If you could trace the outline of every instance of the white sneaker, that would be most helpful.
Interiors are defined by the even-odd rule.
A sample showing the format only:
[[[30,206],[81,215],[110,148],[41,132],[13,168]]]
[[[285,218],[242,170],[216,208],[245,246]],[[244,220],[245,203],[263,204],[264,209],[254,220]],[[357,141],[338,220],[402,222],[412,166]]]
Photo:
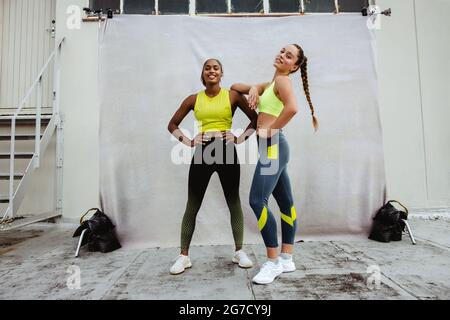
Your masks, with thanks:
[[[236,251],[234,257],[232,258],[232,262],[237,264],[242,268],[249,268],[253,267],[253,263],[252,262],[248,257],[246,253],[242,250],[238,250],[240,251]]]
[[[283,268],[283,273],[294,272],[296,269],[295,263],[293,261],[292,257],[288,259],[285,259],[280,256],[279,259],[280,262]]]
[[[170,269],[170,273],[173,275],[179,274],[185,271],[186,268],[190,268],[192,265],[189,257],[184,255],[182,255],[180,254],[173,265]]]
[[[258,274],[253,278],[253,282],[257,283],[258,284],[268,284],[274,281],[279,275],[283,273],[283,269],[282,265],[278,260],[278,264],[271,261],[266,261],[262,266]]]

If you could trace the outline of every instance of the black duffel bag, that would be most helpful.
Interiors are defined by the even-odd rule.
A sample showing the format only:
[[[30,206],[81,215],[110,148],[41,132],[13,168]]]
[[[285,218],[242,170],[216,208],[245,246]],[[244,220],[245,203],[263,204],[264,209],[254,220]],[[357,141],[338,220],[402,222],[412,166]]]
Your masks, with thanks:
[[[92,252],[99,251],[103,253],[107,253],[122,248],[115,234],[115,227],[107,215],[97,208],[91,208],[80,218],[80,225],[74,233],[73,237],[83,236],[79,245],[80,246],[88,245],[88,250]],[[93,216],[88,220],[83,221],[84,217],[93,210],[96,210]]]
[[[390,200],[384,205],[380,208],[374,218],[371,232],[368,239],[375,240],[381,242],[400,241],[402,238],[402,234],[405,230],[406,222],[408,214],[408,209],[403,205],[399,202],[395,200]],[[392,205],[394,202],[400,205],[406,211],[399,210]]]

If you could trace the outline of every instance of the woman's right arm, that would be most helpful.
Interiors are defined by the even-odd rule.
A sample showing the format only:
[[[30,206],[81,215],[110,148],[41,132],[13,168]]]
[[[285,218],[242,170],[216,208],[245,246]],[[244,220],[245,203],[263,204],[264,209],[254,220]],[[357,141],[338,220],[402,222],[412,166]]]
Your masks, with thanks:
[[[262,95],[267,86],[271,84],[269,83],[265,83],[257,84],[252,86],[252,85],[238,83],[233,85],[232,84],[231,89],[236,91],[242,94],[248,94],[248,98],[247,98],[249,106],[253,111],[257,108],[259,101],[259,96]]]
[[[194,146],[193,145],[192,140],[185,136],[181,130],[179,129],[179,125],[186,116],[194,107],[196,99],[196,95],[195,94],[188,97],[184,100],[179,108],[175,113],[169,122],[168,129],[171,134],[177,138],[177,140],[190,147]]]
[[[265,89],[270,83],[264,83],[253,85],[238,83],[231,85],[231,90],[234,90],[242,94],[249,94],[252,87],[256,88],[257,91],[260,96],[264,91]]]

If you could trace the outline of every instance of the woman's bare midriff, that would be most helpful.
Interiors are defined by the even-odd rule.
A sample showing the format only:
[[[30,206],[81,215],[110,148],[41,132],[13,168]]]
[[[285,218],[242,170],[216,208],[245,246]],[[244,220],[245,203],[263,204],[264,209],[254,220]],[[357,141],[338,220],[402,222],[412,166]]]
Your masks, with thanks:
[[[222,138],[223,134],[223,132],[219,131],[208,131],[203,133],[203,136],[208,139],[217,138]]]
[[[268,128],[276,121],[277,117],[266,113],[261,113],[263,112],[259,113],[257,123],[257,128],[260,129]]]

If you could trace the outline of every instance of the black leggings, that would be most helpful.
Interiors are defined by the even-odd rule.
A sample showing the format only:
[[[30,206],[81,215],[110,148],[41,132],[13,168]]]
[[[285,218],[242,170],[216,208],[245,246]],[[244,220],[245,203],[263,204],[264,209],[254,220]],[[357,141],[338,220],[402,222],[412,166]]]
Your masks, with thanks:
[[[214,139],[204,145],[197,146],[190,165],[188,187],[188,199],[182,223],[181,238],[181,249],[188,249],[194,232],[196,221],[196,217],[202,202],[211,177],[214,172],[218,173],[219,177],[231,216],[231,226],[236,247],[241,247],[243,240],[243,214],[239,194],[240,172],[240,166],[235,147],[233,143],[226,143],[220,139]]]

